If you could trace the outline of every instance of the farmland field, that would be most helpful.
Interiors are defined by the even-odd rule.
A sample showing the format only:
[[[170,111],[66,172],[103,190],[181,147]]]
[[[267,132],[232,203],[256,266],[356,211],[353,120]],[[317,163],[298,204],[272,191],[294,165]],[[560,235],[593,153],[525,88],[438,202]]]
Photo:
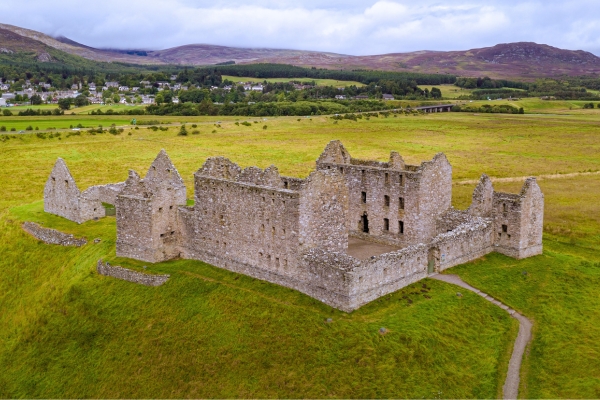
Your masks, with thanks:
[[[456,297],[457,287],[431,280],[422,281],[346,315],[295,291],[185,259],[151,265],[115,258],[115,219],[110,217],[80,225],[43,213],[43,185],[57,157],[65,159],[81,190],[95,184],[124,181],[130,168],[144,174],[156,154],[164,147],[180,172],[192,198],[192,175],[208,156],[224,155],[242,166],[275,164],[283,175],[306,177],[328,141],[339,138],[354,157],[386,160],[391,149],[399,151],[408,163],[421,163],[443,150],[453,166],[453,206],[463,209],[469,206],[472,191],[481,173],[512,180],[495,183],[496,190],[519,191],[525,176],[545,175],[539,182],[545,194],[544,255],[520,261],[496,254],[448,270],[534,320],[533,340],[522,367],[521,398],[600,397],[600,323],[600,299],[596,294],[600,279],[600,109],[562,115],[519,115],[450,113],[334,121],[326,116],[271,118],[249,126],[235,125],[236,120],[259,121],[250,117],[160,117],[159,121],[197,123],[200,135],[178,136],[173,126],[166,132],[127,128],[121,135],[87,135],[43,139],[33,135],[12,135],[0,144],[3,166],[0,170],[0,241],[2,245],[0,292],[0,397],[345,397],[415,397],[486,398],[499,396],[518,325],[506,313],[472,293]],[[142,287],[96,275],[95,263],[101,257],[135,269],[147,265],[150,273],[171,273],[171,281],[159,288]],[[19,224],[26,219],[102,242],[77,248],[62,248],[41,244],[23,232]],[[0,117],[0,125],[31,123],[58,127],[84,120],[93,125],[128,124],[129,117],[68,116],[52,118]],[[390,330],[385,336],[377,332],[381,326]],[[421,296],[423,283],[431,299]],[[548,102],[559,110],[564,105]]]
[[[299,81],[304,83],[307,82],[315,82],[317,86],[329,86],[340,87],[355,86],[359,87],[366,86],[362,83],[354,81],[347,81],[328,79],[300,78],[269,78],[243,77],[223,75],[222,78],[223,80],[227,79],[231,81],[236,83],[243,82],[264,82],[265,80],[268,82],[278,83],[282,82]]]

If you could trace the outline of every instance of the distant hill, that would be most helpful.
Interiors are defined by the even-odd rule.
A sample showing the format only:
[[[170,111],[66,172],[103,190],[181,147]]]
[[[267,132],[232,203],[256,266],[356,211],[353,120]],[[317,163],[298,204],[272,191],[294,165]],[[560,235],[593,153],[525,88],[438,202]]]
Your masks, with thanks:
[[[460,51],[423,51],[363,56],[355,56],[324,52],[281,49],[255,48],[241,48],[202,44],[193,44],[161,50],[148,51],[134,50],[116,50],[98,49],[81,44],[64,37],[55,38],[36,31],[0,23],[0,51],[30,51],[36,53],[41,61],[47,61],[47,47],[96,61],[117,62],[140,64],[210,65],[232,61],[238,64],[259,63],[276,63],[300,66],[336,69],[367,69],[427,73],[447,73],[470,77],[488,76],[494,78],[517,78],[532,79],[540,77],[551,77],[564,75],[600,74],[600,58],[588,52],[559,49],[548,45],[526,42],[500,44],[490,47]]]

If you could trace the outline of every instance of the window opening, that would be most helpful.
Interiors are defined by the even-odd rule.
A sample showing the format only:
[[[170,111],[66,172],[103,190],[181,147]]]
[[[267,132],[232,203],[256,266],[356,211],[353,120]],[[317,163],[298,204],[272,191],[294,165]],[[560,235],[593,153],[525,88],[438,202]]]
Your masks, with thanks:
[[[365,192],[361,192],[361,197],[362,203],[366,203],[367,201],[367,193]]]
[[[404,208],[404,199],[405,198],[401,197],[399,199],[399,210],[403,210]]]
[[[399,221],[399,234],[403,234],[404,232],[404,223],[403,221]]]
[[[384,205],[385,207],[389,207],[390,203],[390,197],[388,195],[384,195]]]
[[[360,228],[363,233],[369,233],[368,218],[366,213],[362,215],[361,220]]]
[[[385,231],[389,231],[389,219],[385,218],[384,219],[384,229]]]
[[[507,225],[502,225],[502,231],[503,233],[507,233]]]

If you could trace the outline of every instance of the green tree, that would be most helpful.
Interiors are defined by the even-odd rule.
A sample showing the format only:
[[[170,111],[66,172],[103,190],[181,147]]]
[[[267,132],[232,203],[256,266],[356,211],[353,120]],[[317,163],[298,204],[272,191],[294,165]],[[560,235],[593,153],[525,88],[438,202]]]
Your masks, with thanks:
[[[435,87],[434,86],[431,90],[430,94],[432,98],[440,99],[442,96],[441,90],[439,88]]]
[[[72,104],[73,99],[69,98],[63,98],[58,100],[58,107],[62,110],[69,110]]]
[[[40,95],[36,94],[33,94],[30,100],[31,105],[38,105],[42,104],[42,99]]]
[[[82,94],[75,98],[74,103],[75,106],[80,107],[84,106],[89,105],[89,102],[87,98]]]

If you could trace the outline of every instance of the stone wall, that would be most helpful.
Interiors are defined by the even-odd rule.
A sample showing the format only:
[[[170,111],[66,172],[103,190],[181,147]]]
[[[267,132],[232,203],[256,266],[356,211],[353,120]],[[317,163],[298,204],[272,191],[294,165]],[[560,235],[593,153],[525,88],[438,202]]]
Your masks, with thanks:
[[[134,258],[149,262],[159,262],[178,257],[180,252],[180,234],[178,212],[178,207],[186,204],[186,189],[181,177],[164,150],[162,150],[154,161],[143,180],[135,171],[130,171],[129,176],[116,200],[117,238],[117,256]]]
[[[44,188],[44,210],[49,213],[57,215],[78,223],[82,223],[90,220],[105,217],[105,209],[102,204],[103,202],[111,204],[115,204],[117,195],[124,188],[124,183],[121,183],[93,186],[87,189],[83,193],[79,190],[73,177],[63,159],[58,158]]]
[[[331,141],[317,161],[317,170],[337,170],[344,176],[349,191],[350,209],[348,215],[348,225],[351,235],[363,239],[398,246],[406,246],[423,242],[432,238],[436,233],[436,222],[439,216],[451,207],[451,185],[452,169],[445,156],[441,153],[435,156],[432,161],[422,163],[421,166],[407,166],[398,153],[392,152],[387,163],[354,159],[339,141]]]
[[[544,198],[535,178],[528,178],[525,183],[520,194],[494,193],[493,202],[494,234],[494,241],[495,251],[519,259],[542,253],[542,241]]]
[[[84,238],[75,238],[72,234],[68,234],[52,229],[44,228],[37,224],[32,222],[24,222],[21,227],[28,233],[47,244],[52,244],[64,246],[72,246],[79,247],[85,245],[88,241]]]
[[[97,272],[101,275],[110,276],[119,279],[147,286],[162,286],[170,277],[170,275],[152,275],[131,270],[117,266],[111,266],[107,263],[105,263],[100,259],[97,264]]]
[[[85,222],[81,219],[80,212],[80,192],[66,164],[63,159],[58,158],[44,188],[44,211],[53,214],[57,215],[78,223]]]
[[[539,254],[542,248],[543,196],[534,178],[527,180],[520,194],[495,193],[490,178],[483,174],[473,194],[472,206],[464,212],[451,208],[451,166],[442,152],[420,165],[406,165],[399,154],[392,152],[388,162],[353,159],[339,141],[329,143],[317,161],[317,169],[306,179],[281,176],[274,165],[264,169],[249,167],[244,169],[224,157],[210,157],[194,175],[194,206],[186,206],[186,190],[180,175],[164,151],[160,152],[143,179],[134,171],[130,171],[127,181],[121,184],[98,186],[79,193],[65,164],[59,159],[47,184],[49,208],[74,218],[73,210],[86,219],[93,214],[86,201],[115,202],[117,222],[117,255],[150,262],[157,262],[179,257],[200,260],[216,266],[295,289],[341,310],[348,311],[433,274],[496,251],[518,258]],[[359,260],[347,255],[349,235],[396,246],[399,250]],[[127,280],[157,279],[118,267],[98,263],[98,270]]]

